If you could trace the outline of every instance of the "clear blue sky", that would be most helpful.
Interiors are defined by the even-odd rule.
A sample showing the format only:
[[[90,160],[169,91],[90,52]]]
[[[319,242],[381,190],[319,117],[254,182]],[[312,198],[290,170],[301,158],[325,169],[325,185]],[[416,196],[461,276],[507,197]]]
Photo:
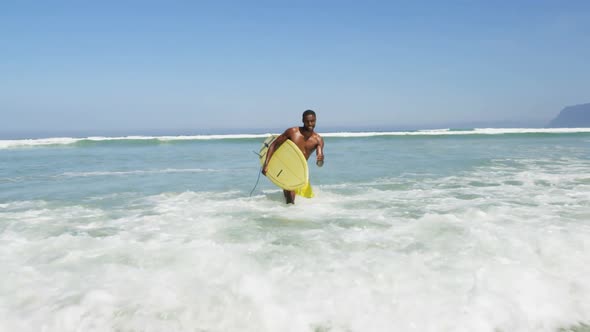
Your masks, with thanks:
[[[0,1],[0,132],[37,131],[81,131],[163,129],[190,129],[281,128],[300,124],[301,112],[309,108],[318,111],[318,129],[336,126],[363,127],[426,127],[457,123],[488,122],[519,122],[544,125],[566,105],[590,102],[590,1],[181,1],[22,1]]]

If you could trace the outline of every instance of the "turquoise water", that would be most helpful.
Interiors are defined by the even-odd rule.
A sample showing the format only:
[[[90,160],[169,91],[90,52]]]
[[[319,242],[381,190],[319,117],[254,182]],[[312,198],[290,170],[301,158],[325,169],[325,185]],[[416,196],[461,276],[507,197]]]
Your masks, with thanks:
[[[590,323],[590,146],[589,130],[489,130],[388,133],[325,133],[326,164],[320,169],[310,160],[310,179],[317,197],[310,200],[298,197],[294,206],[284,205],[282,193],[262,176],[257,184],[259,165],[255,153],[266,135],[179,136],[175,137],[64,138],[0,141],[0,257],[3,279],[0,288],[0,331],[520,331],[556,331]]]

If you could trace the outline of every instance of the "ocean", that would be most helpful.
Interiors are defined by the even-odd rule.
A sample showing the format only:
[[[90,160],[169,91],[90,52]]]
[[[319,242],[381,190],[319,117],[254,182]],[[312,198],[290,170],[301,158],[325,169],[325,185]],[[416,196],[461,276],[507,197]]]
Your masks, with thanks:
[[[361,331],[590,331],[590,129],[491,129],[321,133],[325,141],[325,165],[320,169],[310,157],[310,180],[316,195],[313,199],[297,197],[295,205],[285,205],[282,192],[263,176],[259,177],[260,166],[256,154],[267,134],[61,138],[0,140],[0,331],[309,331],[318,332]]]

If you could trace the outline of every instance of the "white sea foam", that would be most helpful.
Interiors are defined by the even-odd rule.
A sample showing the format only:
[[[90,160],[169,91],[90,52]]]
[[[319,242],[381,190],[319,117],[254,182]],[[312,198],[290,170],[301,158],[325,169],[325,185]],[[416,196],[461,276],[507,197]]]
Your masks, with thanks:
[[[9,148],[22,147],[49,146],[54,145],[69,145],[84,141],[100,142],[103,141],[145,141],[154,140],[163,142],[170,141],[210,140],[233,139],[266,138],[272,134],[236,134],[234,135],[204,135],[182,136],[131,136],[109,137],[96,136],[83,138],[62,137],[58,138],[23,139],[13,140],[0,140],[0,149],[5,149]]]
[[[84,141],[102,142],[103,141],[147,141],[152,140],[164,142],[181,141],[205,140],[243,139],[264,138],[275,134],[267,133],[265,134],[231,134],[209,135],[164,136],[131,136],[109,137],[96,136],[92,137],[80,138],[65,137],[32,139],[4,140],[0,140],[0,149],[58,145],[68,145]],[[514,134],[561,134],[584,133],[590,133],[590,128],[478,128],[471,130],[459,130],[441,129],[410,131],[362,132],[332,132],[320,133],[324,137],[339,137],[343,138],[350,137],[399,136],[433,136],[456,135],[491,135]]]
[[[221,170],[215,169],[187,168],[188,169],[174,169],[168,168],[166,169],[144,170],[116,171],[104,171],[82,172],[66,172],[58,176],[61,177],[81,177],[104,176],[108,176],[143,175],[161,174],[184,173],[194,173],[213,172],[217,172]]]
[[[0,149],[19,147],[46,146],[47,145],[63,145],[72,144],[77,142],[81,139],[76,138],[64,137],[59,138],[52,138],[30,139],[8,140],[0,140]]]
[[[104,137],[98,136],[85,138],[88,140],[96,141],[115,140],[157,140],[164,141],[187,140],[208,140],[231,139],[243,139],[268,137],[272,134],[220,134],[218,135],[192,135],[170,136],[135,136],[113,137]]]
[[[524,160],[518,165],[483,166],[468,174],[410,182],[405,189],[387,188],[387,183],[396,184],[404,179],[393,179],[364,184],[356,194],[339,192],[347,187],[316,186],[317,197],[311,201],[299,198],[296,206],[283,205],[280,191],[272,190],[247,199],[241,192],[210,193],[204,192],[166,193],[144,197],[125,198],[135,204],[108,209],[80,205],[58,206],[41,201],[4,203],[1,210],[0,256],[3,281],[0,285],[0,331],[101,331],[124,330],[159,331],[410,331],[551,331],[589,320],[590,304],[590,249],[586,244],[590,231],[581,214],[590,215],[590,185],[575,185],[576,180],[590,175],[586,170],[563,179],[549,170]],[[543,185],[531,178],[543,179]]]
[[[459,130],[441,129],[425,130],[411,131],[389,132],[346,132],[322,133],[322,136],[329,137],[361,137],[384,136],[433,136],[456,135],[490,135],[513,134],[531,134],[535,133],[544,134],[556,134],[579,133],[590,133],[590,128],[477,128],[472,130]]]

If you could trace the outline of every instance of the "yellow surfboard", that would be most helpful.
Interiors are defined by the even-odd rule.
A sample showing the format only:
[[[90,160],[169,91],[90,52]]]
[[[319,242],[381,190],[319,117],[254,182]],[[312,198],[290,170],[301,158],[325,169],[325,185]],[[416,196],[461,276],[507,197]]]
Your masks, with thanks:
[[[283,189],[294,191],[301,196],[310,198],[314,196],[308,180],[309,175],[307,161],[305,157],[298,147],[291,141],[291,140],[287,140],[276,149],[269,162],[266,177],[270,179],[274,184]],[[259,154],[261,166],[263,165],[266,158],[267,151],[271,143],[279,136],[271,136],[266,139],[262,145]]]

